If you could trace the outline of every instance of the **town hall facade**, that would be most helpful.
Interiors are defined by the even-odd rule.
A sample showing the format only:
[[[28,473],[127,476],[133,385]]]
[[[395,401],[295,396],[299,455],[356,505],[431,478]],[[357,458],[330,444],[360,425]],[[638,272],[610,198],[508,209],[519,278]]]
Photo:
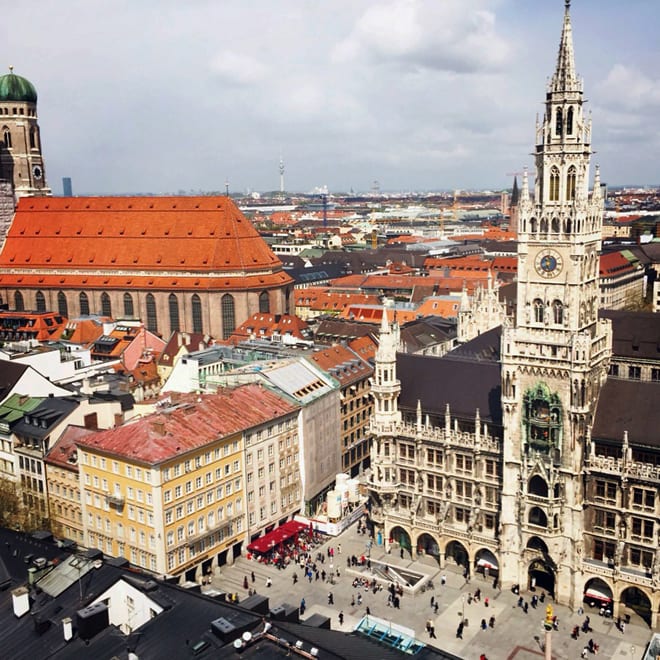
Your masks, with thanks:
[[[590,192],[591,121],[585,118],[583,88],[575,70],[570,5],[567,1],[556,69],[548,84],[543,120],[536,125],[534,194],[525,173],[518,205],[518,267],[516,316],[441,358],[398,354],[398,326],[384,322],[372,390],[375,400],[370,490],[371,520],[384,542],[418,555],[432,555],[441,564],[456,562],[466,574],[487,570],[502,588],[542,588],[559,602],[577,608],[584,602],[606,606],[616,617],[634,611],[655,627],[660,609],[659,496],[660,439],[657,413],[652,405],[660,393],[660,359],[647,356],[650,379],[623,376],[611,366],[621,361],[612,351],[626,343],[626,315],[610,319],[599,313],[599,260],[604,201],[597,167]],[[638,337],[630,339],[632,357],[647,328],[651,344],[659,326],[647,318],[640,320]]]

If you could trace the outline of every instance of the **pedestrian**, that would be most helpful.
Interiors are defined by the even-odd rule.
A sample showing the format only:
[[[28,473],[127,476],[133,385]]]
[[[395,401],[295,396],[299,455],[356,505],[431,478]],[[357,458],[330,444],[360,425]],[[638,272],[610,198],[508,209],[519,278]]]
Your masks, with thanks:
[[[344,618],[344,614],[341,610],[338,616],[340,626],[343,626]]]
[[[367,606],[366,609],[366,615],[369,616],[371,614],[369,606]]]
[[[254,584],[256,577],[255,579],[255,574],[253,570],[251,573],[251,580]]]
[[[325,570],[322,570],[321,575],[323,581],[325,582],[326,580],[326,574]],[[317,574],[317,579],[318,577],[318,572]]]
[[[298,578],[297,574],[295,572],[292,577],[293,579],[293,583],[294,585],[297,584]]]
[[[433,607],[435,603],[435,599],[434,595],[432,595],[430,600],[430,604],[432,608]]]
[[[526,602],[525,601],[523,609],[525,614],[529,613],[528,612],[528,603]]]
[[[329,592],[328,595],[328,605],[332,605],[334,604],[334,600],[332,592]]]
[[[581,658],[586,658],[588,654],[588,647],[585,646],[582,651],[581,654]]]
[[[517,603],[517,606],[521,608],[523,607],[524,600],[522,596],[519,596]]]
[[[438,604],[437,600],[434,606],[434,613],[437,614],[438,612],[439,606],[439,602]]]
[[[495,622],[495,617],[493,616],[491,616],[489,620],[489,624],[490,628],[494,628]]]
[[[485,607],[489,607],[489,598],[487,597],[485,597],[484,602]]]
[[[354,607],[355,605],[355,597],[356,596],[352,595],[351,602],[351,607]]]
[[[402,547],[400,550],[400,558],[403,559],[404,557],[404,551]]]
[[[338,554],[341,554],[341,544],[339,543],[337,547]]]
[[[306,602],[304,596],[301,600],[300,605],[300,614],[303,615],[305,611],[306,607]]]
[[[545,592],[542,592],[539,599],[540,602],[543,603],[545,599]]]
[[[429,634],[430,638],[436,639],[435,629],[433,624],[432,622],[429,630]]]
[[[357,602],[358,606],[361,605],[362,601],[362,597],[360,593],[358,593],[357,598]]]
[[[426,630],[428,634],[430,632],[431,624],[432,626],[432,622],[429,618],[426,623]]]
[[[266,581],[266,587],[269,588],[270,588],[272,584],[272,580],[269,576]]]
[[[626,624],[625,621],[622,621],[620,627],[622,635],[624,632],[625,634],[625,628]]]
[[[488,626],[487,627],[487,623],[485,619],[482,619],[481,622],[481,628],[482,630],[486,630]]]
[[[247,590],[248,588],[248,580],[247,576],[245,576],[243,582],[243,588]]]
[[[456,633],[456,638],[461,639],[462,639],[464,624],[462,620],[458,625]]]
[[[441,579],[441,585],[445,586],[444,585],[446,584],[446,575],[444,574],[442,574]]]

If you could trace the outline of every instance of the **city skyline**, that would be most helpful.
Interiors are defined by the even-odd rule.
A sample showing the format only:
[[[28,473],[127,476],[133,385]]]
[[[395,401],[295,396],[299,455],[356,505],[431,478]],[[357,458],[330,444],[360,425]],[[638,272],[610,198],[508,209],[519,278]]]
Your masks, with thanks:
[[[543,115],[544,81],[554,71],[563,2],[529,3],[518,0],[453,0],[440,4],[415,0],[346,2],[311,8],[289,0],[274,7],[260,0],[249,4],[196,2],[187,5],[166,1],[155,7],[126,3],[111,10],[101,2],[45,5],[36,14],[21,4],[7,9],[6,22],[19,27],[9,33],[6,54],[16,73],[29,79],[38,90],[43,149],[49,184],[59,194],[62,176],[72,176],[74,193],[173,192],[180,190],[224,190],[226,179],[232,192],[279,189],[279,160],[284,157],[286,190],[308,191],[325,185],[331,191],[369,190],[377,179],[382,190],[493,189],[511,186],[510,172],[533,168],[534,110]],[[599,120],[592,140],[604,180],[612,185],[653,183],[660,131],[652,120],[660,102],[660,81],[655,77],[660,53],[652,34],[660,9],[648,0],[628,2],[575,0],[571,5],[578,74],[587,80],[585,95]]]

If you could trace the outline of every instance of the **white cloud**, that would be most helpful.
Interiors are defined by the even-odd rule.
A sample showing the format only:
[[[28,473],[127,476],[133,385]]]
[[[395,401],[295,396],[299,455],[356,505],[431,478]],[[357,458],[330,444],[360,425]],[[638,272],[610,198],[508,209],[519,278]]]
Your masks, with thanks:
[[[637,69],[617,63],[609,72],[606,78],[596,88],[603,99],[609,106],[627,109],[633,111],[641,111],[656,109],[660,106],[660,79],[653,79],[647,76]]]
[[[267,73],[267,67],[255,58],[249,55],[238,53],[231,51],[223,51],[215,56],[209,64],[211,72],[228,82],[240,85],[252,85],[262,80]]]

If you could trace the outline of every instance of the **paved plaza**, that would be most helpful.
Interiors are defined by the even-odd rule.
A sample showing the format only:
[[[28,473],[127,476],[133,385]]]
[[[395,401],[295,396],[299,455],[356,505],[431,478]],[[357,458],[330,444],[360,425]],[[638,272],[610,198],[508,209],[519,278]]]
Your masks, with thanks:
[[[328,571],[331,563],[327,550],[332,547],[335,553],[333,569],[341,571],[334,584],[313,579],[310,584],[297,565],[282,570],[242,557],[231,566],[223,566],[212,580],[213,587],[219,590],[238,594],[241,600],[248,595],[243,583],[247,576],[249,588],[269,597],[270,608],[283,603],[298,605],[305,598],[306,610],[301,620],[317,613],[331,618],[332,628],[349,632],[356,626],[369,608],[371,615],[400,624],[414,630],[417,639],[465,659],[476,660],[484,652],[490,660],[530,660],[543,657],[542,644],[544,637],[543,622],[548,598],[536,608],[529,607],[527,614],[517,605],[518,597],[509,590],[500,591],[482,575],[474,576],[467,585],[459,567],[451,565],[441,572],[431,558],[411,559],[408,552],[401,558],[397,549],[388,555],[382,546],[373,546],[370,551],[372,564],[378,561],[427,575],[433,581],[434,589],[403,596],[398,610],[388,606],[388,592],[385,588],[377,593],[352,587],[353,579],[358,575],[373,576],[367,568],[347,568],[347,558],[368,554],[368,537],[357,533],[355,524],[338,537],[330,537],[312,553],[324,552],[325,562],[318,564],[319,571]],[[641,619],[633,618],[621,634],[612,620],[600,617],[596,608],[579,615],[568,608],[552,604],[559,621],[558,630],[552,633],[552,657],[558,659],[577,659],[591,637],[600,648],[598,656],[623,660],[641,658],[652,632]],[[570,637],[573,626],[580,625],[588,614],[593,631],[587,634],[581,632],[577,640]],[[460,640],[456,634],[462,611],[467,622]],[[428,619],[434,621],[436,640],[431,639],[425,628]],[[495,619],[494,628],[481,629],[481,619],[489,620],[493,615]],[[468,603],[468,596],[477,590],[481,589],[481,601]],[[362,596],[362,605],[350,605],[359,592]],[[431,606],[431,595],[439,603],[437,615]],[[532,593],[521,592],[522,597],[529,603]],[[333,594],[334,605],[328,605],[328,592]],[[340,610],[344,615],[343,626],[339,621]],[[267,587],[267,578],[272,579],[272,586]],[[447,582],[441,585],[442,574]],[[294,572],[299,580],[294,584]],[[255,581],[250,580],[254,571]]]

